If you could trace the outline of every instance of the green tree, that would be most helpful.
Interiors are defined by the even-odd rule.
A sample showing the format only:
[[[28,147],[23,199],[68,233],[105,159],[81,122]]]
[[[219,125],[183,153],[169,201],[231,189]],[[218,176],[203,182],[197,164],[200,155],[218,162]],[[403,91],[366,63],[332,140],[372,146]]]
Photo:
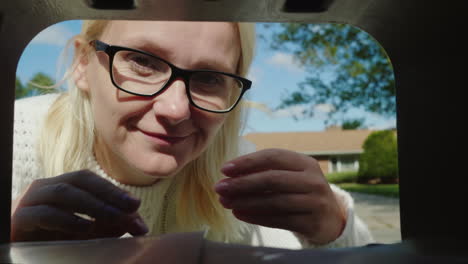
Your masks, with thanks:
[[[341,126],[343,130],[351,130],[364,128],[364,119],[362,118],[360,119],[351,119],[345,120],[342,122],[342,126]]]
[[[28,92],[25,86],[23,85],[18,77],[16,77],[15,84],[15,99],[20,99],[18,98],[26,97]]]
[[[393,183],[397,182],[398,176],[397,144],[395,132],[391,130],[386,130],[382,131],[377,131],[370,134],[363,144],[363,152],[360,157],[358,176],[358,182],[365,183],[372,179],[379,179],[383,183]]]
[[[55,84],[55,83],[53,79],[45,73],[40,72],[35,74],[29,82],[27,86],[27,88],[30,92],[29,96],[33,95],[44,94],[54,92],[54,88],[49,88]]]
[[[271,45],[273,49],[291,52],[296,60],[305,70],[307,74],[305,80],[298,84],[298,89],[290,92],[283,96],[282,102],[277,108],[284,108],[299,104],[320,104],[324,103],[331,104],[335,107],[336,111],[330,112],[330,118],[343,116],[349,109],[357,107],[369,112],[377,113],[387,117],[393,116],[396,112],[394,75],[391,65],[382,47],[367,33],[350,25],[342,24],[319,24],[285,23],[275,27],[265,27],[271,30]],[[313,116],[313,110],[309,110],[308,116]]]
[[[54,85],[55,83],[53,79],[45,73],[40,72],[35,74],[29,82],[25,85],[21,83],[20,79],[16,76],[15,89],[15,98],[17,99],[25,97],[54,92],[54,89],[48,88]]]

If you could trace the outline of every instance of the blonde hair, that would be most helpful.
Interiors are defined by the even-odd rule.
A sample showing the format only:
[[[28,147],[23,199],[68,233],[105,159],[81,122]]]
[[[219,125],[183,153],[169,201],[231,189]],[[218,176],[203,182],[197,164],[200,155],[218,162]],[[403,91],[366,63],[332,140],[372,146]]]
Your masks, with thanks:
[[[221,166],[225,161],[238,155],[238,149],[243,108],[238,106],[234,110],[227,114],[227,118],[212,142],[198,158],[191,162],[174,178],[177,207],[176,208],[176,221],[182,232],[199,230],[205,226],[209,226],[211,238],[221,241],[238,241],[242,227],[241,222],[235,219],[230,212],[224,209],[219,203],[216,195],[213,190],[213,186],[222,176],[220,172]],[[90,53],[89,45],[78,45],[72,64],[65,74],[69,90],[61,94],[50,108],[40,138],[38,150],[45,175],[49,177],[87,168],[89,157],[93,152],[93,148],[95,137],[93,114],[88,94],[75,86],[73,78],[69,78],[82,56]],[[235,23],[240,35],[241,55],[238,63],[237,74],[246,76],[254,54],[255,36],[254,24],[249,23]],[[91,40],[99,38],[110,21],[96,20],[98,21],[84,21],[81,33],[70,40],[68,46],[77,41],[86,44]]]

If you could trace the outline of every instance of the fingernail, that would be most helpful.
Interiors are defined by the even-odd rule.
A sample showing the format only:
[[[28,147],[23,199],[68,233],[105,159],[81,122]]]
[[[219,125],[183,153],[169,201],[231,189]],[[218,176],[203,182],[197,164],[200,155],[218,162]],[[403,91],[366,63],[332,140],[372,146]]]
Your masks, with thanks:
[[[222,192],[226,192],[228,190],[229,186],[229,184],[225,181],[219,181],[215,186],[215,191],[219,193]]]
[[[135,219],[134,222],[138,227],[140,232],[141,232],[141,235],[148,233],[149,229],[148,228],[141,218],[140,219],[139,217]]]
[[[223,165],[221,169],[221,172],[225,174],[226,173],[233,169],[235,166],[235,164],[231,163],[227,163]]]
[[[141,201],[138,199],[133,197],[128,194],[124,194],[123,197],[124,202],[125,200],[126,209],[131,210],[136,210],[140,205]]]

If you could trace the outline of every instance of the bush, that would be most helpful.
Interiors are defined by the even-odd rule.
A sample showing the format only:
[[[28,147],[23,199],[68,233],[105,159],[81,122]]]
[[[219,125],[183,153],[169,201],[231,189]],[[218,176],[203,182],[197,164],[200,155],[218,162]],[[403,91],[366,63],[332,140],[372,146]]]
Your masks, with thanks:
[[[370,194],[390,197],[399,198],[399,185],[397,184],[384,184],[372,185],[366,184],[346,183],[342,183],[344,184],[339,184],[338,186],[343,189],[350,192],[356,192]]]
[[[330,173],[325,175],[326,179],[331,183],[339,184],[340,183],[353,183],[357,182],[357,176],[358,178],[357,171],[352,171],[350,172],[344,172]]]
[[[358,182],[363,183],[367,183],[373,180],[378,180],[383,183],[394,183],[398,182],[398,172],[397,149],[397,144],[395,132],[388,130],[383,131],[372,132],[365,141],[363,147],[364,152],[360,157],[358,176]]]

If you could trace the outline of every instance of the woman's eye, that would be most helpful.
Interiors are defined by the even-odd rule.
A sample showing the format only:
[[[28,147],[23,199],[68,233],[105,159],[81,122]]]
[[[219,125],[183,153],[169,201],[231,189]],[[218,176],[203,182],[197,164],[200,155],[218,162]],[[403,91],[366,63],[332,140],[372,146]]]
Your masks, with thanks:
[[[201,83],[208,85],[221,85],[223,82],[223,78],[217,74],[211,73],[205,73],[203,74],[197,74],[194,78],[196,82]]]
[[[132,56],[131,61],[132,61],[137,64],[141,66],[147,66],[149,65],[149,61],[148,58],[141,56]]]
[[[163,70],[160,64],[152,58],[151,57],[139,54],[133,54],[128,57],[128,60],[130,64],[130,69],[135,72],[142,75],[147,75],[155,73],[160,72]]]

